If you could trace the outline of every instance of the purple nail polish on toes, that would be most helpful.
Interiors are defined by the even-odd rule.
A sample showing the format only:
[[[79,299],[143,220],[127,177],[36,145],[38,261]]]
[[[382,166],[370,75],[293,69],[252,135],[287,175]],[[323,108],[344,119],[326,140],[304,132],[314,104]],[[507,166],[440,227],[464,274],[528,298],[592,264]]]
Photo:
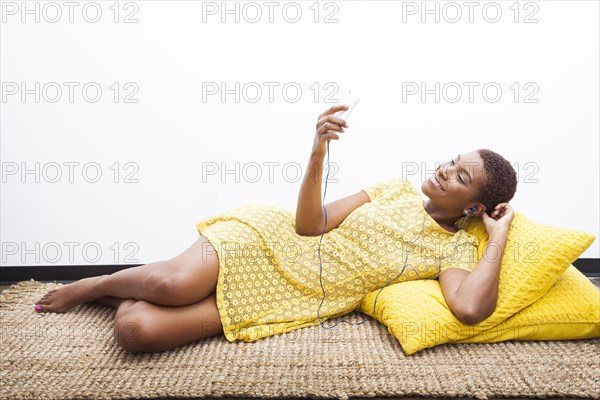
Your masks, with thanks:
[[[36,305],[35,307],[35,311],[39,312],[40,310],[41,312],[42,308],[40,305]]]

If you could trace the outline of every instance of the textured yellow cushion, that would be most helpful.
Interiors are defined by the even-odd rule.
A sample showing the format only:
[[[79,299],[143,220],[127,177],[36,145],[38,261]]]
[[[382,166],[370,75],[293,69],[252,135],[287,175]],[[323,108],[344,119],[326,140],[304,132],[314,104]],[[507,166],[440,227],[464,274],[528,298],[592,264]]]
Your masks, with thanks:
[[[502,260],[499,282],[499,291],[498,300],[495,312],[480,324],[488,326],[495,325],[511,316],[518,311],[534,302],[544,295],[562,274],[595,240],[595,235],[573,229],[556,227],[530,220],[520,213],[516,212],[509,229],[507,242]],[[488,242],[488,236],[481,218],[475,218],[470,220],[465,225],[465,230],[477,237],[479,242],[478,249],[478,257],[481,258]]]
[[[362,300],[360,310],[372,316],[387,326],[389,331],[398,339],[408,355],[422,349],[448,342],[497,341],[508,340],[501,335],[494,339],[484,334],[538,300],[549,291],[573,261],[591,245],[596,237],[592,234],[571,229],[555,227],[530,220],[516,212],[509,230],[507,243],[501,265],[496,309],[492,315],[478,324],[470,326],[462,323],[452,314],[446,303],[437,280],[413,281],[402,282],[388,287],[381,291],[377,300],[377,308],[374,313],[372,309],[378,290],[370,293]],[[488,242],[488,237],[481,219],[472,219],[464,229],[479,239],[478,255],[480,259]]]
[[[594,338],[600,337],[600,292],[584,275],[571,265],[544,296],[535,302],[494,327],[486,330],[472,330],[470,335],[460,332],[462,323],[456,320],[444,300],[438,280],[423,280],[402,282],[390,286],[382,291],[377,303],[377,313],[374,317],[388,327],[388,331],[398,339],[404,350],[409,355],[423,349],[445,343],[487,343],[511,340],[564,340]]]
[[[600,337],[600,292],[596,286],[575,267],[571,265],[554,284],[547,293],[534,303],[518,312],[492,329],[484,332],[472,340],[466,340],[463,342],[495,342],[507,340],[563,340],[593,338]]]

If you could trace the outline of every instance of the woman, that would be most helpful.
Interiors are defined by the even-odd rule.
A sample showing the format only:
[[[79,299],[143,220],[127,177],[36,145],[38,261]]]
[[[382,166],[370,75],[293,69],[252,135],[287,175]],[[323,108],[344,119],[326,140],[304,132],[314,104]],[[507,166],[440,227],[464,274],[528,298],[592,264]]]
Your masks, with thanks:
[[[328,140],[337,140],[349,125],[334,114],[347,108],[339,104],[319,115],[311,157],[299,194],[296,214],[276,207],[247,205],[197,223],[200,238],[181,254],[169,260],[126,269],[113,274],[83,279],[48,292],[35,305],[38,312],[64,312],[80,304],[91,301],[116,308],[114,336],[120,347],[131,352],[161,352],[202,338],[224,334],[229,341],[240,340],[249,341],[318,324],[356,309],[366,294],[390,284],[413,279],[439,279],[446,302],[458,319],[469,324],[477,323],[491,314],[495,308],[501,259],[514,213],[508,202],[516,192],[516,173],[506,160],[494,152],[484,149],[461,154],[437,168],[432,178],[422,184],[421,189],[428,199],[424,201],[408,181],[397,179],[383,181],[326,205],[324,214],[321,199],[322,168]],[[481,259],[477,261],[477,239],[460,228],[468,217],[482,217],[490,242]]]

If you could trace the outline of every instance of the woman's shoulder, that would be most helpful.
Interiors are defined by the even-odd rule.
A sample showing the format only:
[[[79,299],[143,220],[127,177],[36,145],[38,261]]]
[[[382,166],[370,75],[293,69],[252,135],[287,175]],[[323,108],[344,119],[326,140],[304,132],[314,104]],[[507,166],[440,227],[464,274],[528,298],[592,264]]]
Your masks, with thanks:
[[[378,198],[384,202],[395,201],[408,202],[420,205],[423,199],[423,195],[417,190],[410,180],[399,177],[394,177],[390,178],[384,179],[364,189],[372,200]]]
[[[417,193],[412,184],[408,179],[397,177],[391,177],[381,179],[369,185],[365,186],[363,190],[365,190],[370,196],[373,200],[373,197],[377,197],[382,194],[389,194],[389,195],[406,193],[407,192],[412,194]]]
[[[423,199],[423,197],[419,190],[417,190],[414,184],[409,179],[403,178],[390,178],[390,184],[393,189],[393,193],[398,197],[414,200],[414,203],[420,206]]]
[[[472,246],[477,247],[479,246],[479,240],[478,236],[474,233],[464,229],[460,229],[460,226],[458,226],[459,230],[455,235],[462,235],[461,239],[460,237],[460,242],[464,244],[468,244]]]
[[[294,219],[294,213],[286,208],[264,204],[246,204],[229,210],[223,214],[224,216],[244,218],[256,220],[267,219]]]

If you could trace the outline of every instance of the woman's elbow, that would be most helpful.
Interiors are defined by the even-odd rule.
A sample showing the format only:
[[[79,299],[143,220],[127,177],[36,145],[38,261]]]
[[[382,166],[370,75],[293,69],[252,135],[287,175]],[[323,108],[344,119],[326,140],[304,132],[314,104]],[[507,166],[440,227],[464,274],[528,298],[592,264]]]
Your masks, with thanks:
[[[295,223],[295,230],[296,234],[303,236],[306,236],[306,232],[303,228],[301,224],[297,223],[299,222],[297,220]]]
[[[485,315],[480,308],[474,307],[463,307],[463,308],[454,312],[454,314],[459,321],[466,325],[475,325],[479,323],[488,317],[488,315]]]
[[[305,233],[298,229],[296,229],[296,234],[302,236],[310,236],[305,234]]]
[[[301,236],[316,236],[310,232],[301,229],[296,226],[295,230],[296,234],[300,235]]]
[[[462,323],[466,325],[475,325],[481,322],[487,318],[492,314],[493,310],[491,312],[480,307],[474,306],[468,306],[462,308],[454,313],[458,320]]]
[[[464,324],[469,326],[477,324],[483,320],[476,312],[462,312],[460,313],[456,313],[455,315],[460,322]]]

